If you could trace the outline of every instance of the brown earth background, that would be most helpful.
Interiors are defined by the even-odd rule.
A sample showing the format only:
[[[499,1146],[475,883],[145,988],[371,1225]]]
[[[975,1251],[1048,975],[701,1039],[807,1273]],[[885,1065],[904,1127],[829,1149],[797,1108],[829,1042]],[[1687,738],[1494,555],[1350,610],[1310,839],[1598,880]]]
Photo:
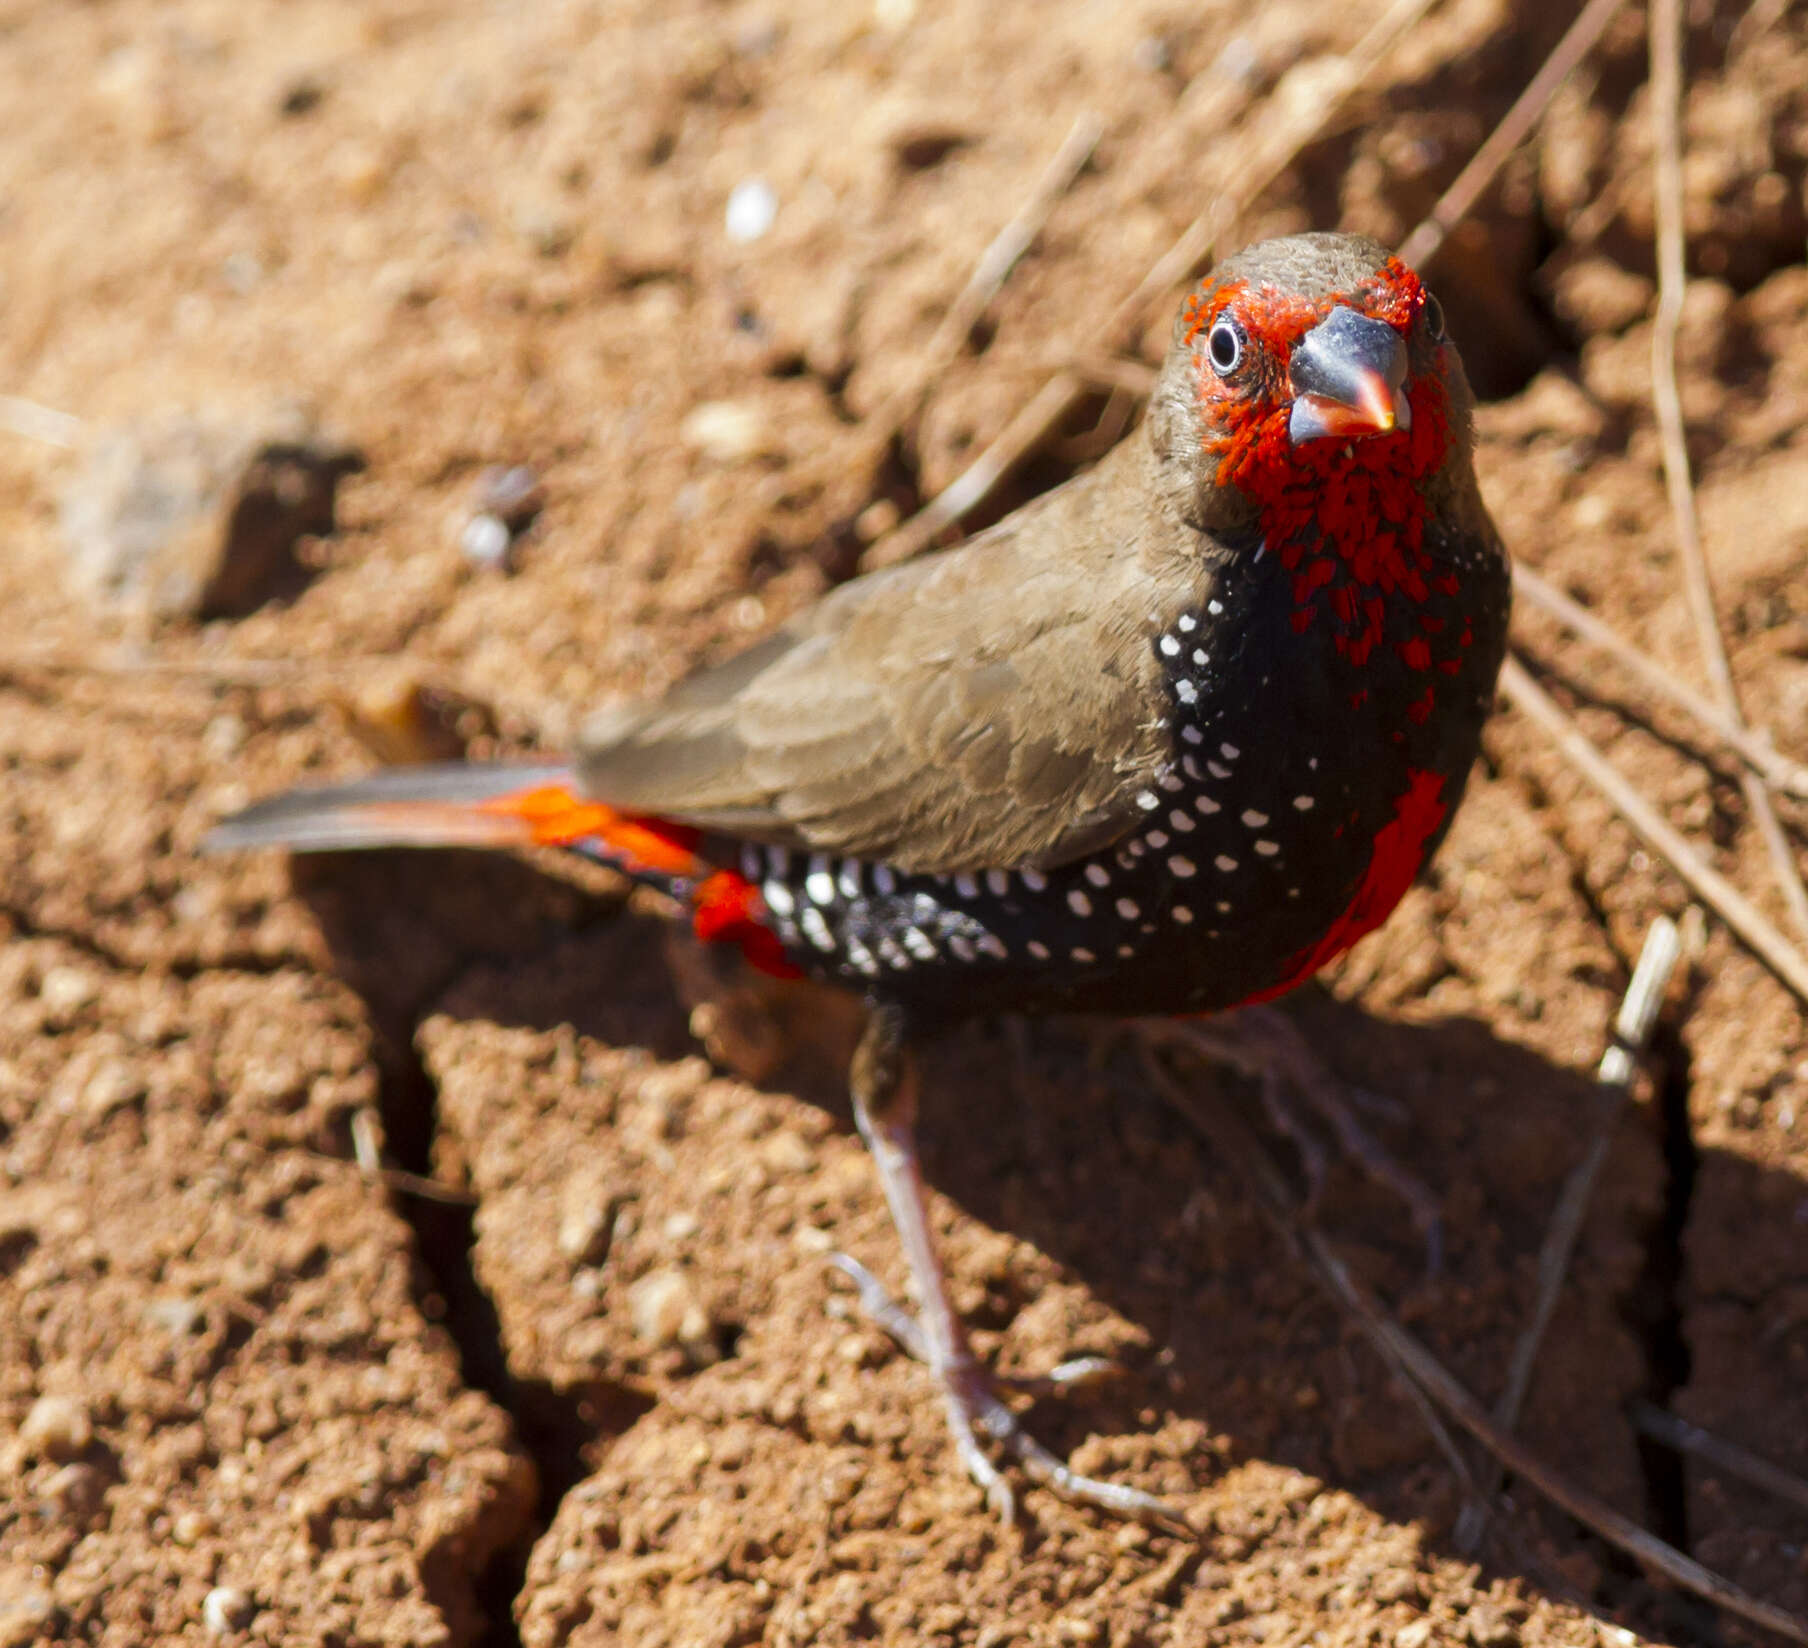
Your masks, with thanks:
[[[1024,1526],[1001,1529],[956,1467],[924,1375],[857,1315],[823,1255],[845,1249],[898,1287],[902,1264],[828,1060],[799,1054],[750,1085],[698,1053],[659,924],[610,877],[470,856],[309,863],[196,856],[208,825],[249,798],[443,744],[518,752],[561,744],[581,709],[731,652],[850,573],[868,540],[945,485],[1097,328],[1184,224],[1240,179],[1275,121],[1309,109],[1377,6],[1153,0],[999,7],[978,0],[0,1],[0,516],[0,1642],[391,1644],[1541,1644],[1746,1643],[1749,1631],[1660,1587],[1519,1483],[1474,1553],[1458,1537],[1463,1490],[1367,1342],[1276,1245],[1243,1184],[1081,1027],[979,1024],[932,1050],[925,1137],[957,1302],[1003,1367],[1110,1351],[1124,1377],[1036,1409],[1039,1433],[1088,1468],[1174,1495],[1205,1532],[1196,1547],[1026,1493]],[[1488,1402],[1532,1300],[1537,1243],[1593,1115],[1589,1077],[1647,925],[1683,891],[1523,720],[1500,716],[1467,807],[1429,878],[1297,1011],[1336,1068],[1397,1106],[1384,1141],[1443,1197],[1449,1257],[1432,1277],[1400,1207],[1340,1166],[1319,1214],[1339,1253]],[[1642,1398],[1808,1471],[1808,1043],[1799,1006],[1710,921],[1596,1193],[1522,1429],[1551,1464],[1772,1603],[1808,1610],[1805,1514],[1638,1438],[1627,1413]],[[1431,271],[1479,388],[1481,480],[1509,544],[1679,675],[1701,681],[1648,410],[1654,262],[1643,11],[1630,6]],[[1808,19],[1764,0],[1690,8],[1684,404],[1725,630],[1749,713],[1800,754],[1808,712]],[[1342,224],[1397,242],[1489,131],[1569,21],[1563,7],[1437,4],[1232,235]],[[215,618],[97,583],[74,541],[123,466],[182,464],[272,420],[326,432],[363,457],[278,598],[214,593]],[[1527,612],[1518,632],[1553,690],[1715,863],[1782,917],[1732,766],[1608,665]],[[917,385],[933,328],[1082,110],[1103,123],[1098,150],[897,442],[874,441],[871,415]],[[475,564],[459,543],[488,466],[531,465],[543,493],[505,568]],[[990,506],[994,514],[1095,455],[1128,408],[1101,392]],[[358,1140],[463,1196],[438,1201],[359,1169]],[[726,232],[730,195],[761,179],[777,214],[757,240]],[[1133,345],[1156,358],[1172,293]]]

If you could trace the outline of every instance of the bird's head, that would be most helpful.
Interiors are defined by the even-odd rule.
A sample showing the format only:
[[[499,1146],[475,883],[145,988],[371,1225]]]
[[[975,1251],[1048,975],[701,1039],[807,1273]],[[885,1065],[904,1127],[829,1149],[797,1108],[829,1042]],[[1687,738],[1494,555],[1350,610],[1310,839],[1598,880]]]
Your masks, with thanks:
[[[1457,353],[1446,336],[1441,306],[1411,270],[1363,236],[1315,233],[1264,241],[1219,265],[1184,304],[1151,410],[1150,432],[1178,489],[1182,513],[1209,530],[1262,522],[1270,537],[1295,531],[1303,510],[1335,505],[1353,480],[1365,494],[1383,480],[1396,492],[1406,486],[1435,508],[1437,492],[1469,475],[1471,397]]]

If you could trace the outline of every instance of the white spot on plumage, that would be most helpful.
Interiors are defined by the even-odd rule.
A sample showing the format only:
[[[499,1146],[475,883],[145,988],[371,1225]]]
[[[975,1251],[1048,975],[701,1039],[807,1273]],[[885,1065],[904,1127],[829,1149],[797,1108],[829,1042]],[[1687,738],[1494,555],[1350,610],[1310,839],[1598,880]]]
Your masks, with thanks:
[[[1184,811],[1177,808],[1170,813],[1169,820],[1173,828],[1180,833],[1189,833],[1196,828],[1194,820]]]
[[[769,911],[781,917],[789,917],[795,908],[793,895],[788,885],[781,881],[771,880],[762,884],[761,891],[762,897]]]
[[[1096,887],[1102,888],[1108,885],[1110,880],[1110,875],[1103,865],[1095,862],[1087,865],[1084,871],[1085,879]]]
[[[1167,864],[1169,871],[1175,876],[1184,879],[1196,875],[1197,867],[1191,859],[1179,854],[1168,857]]]
[[[1202,794],[1195,798],[1194,806],[1197,811],[1205,816],[1210,816],[1222,811],[1220,804],[1209,796]]]
[[[1202,730],[1194,724],[1188,723],[1181,726],[1181,736],[1186,742],[1194,744],[1202,743],[1204,735]]]
[[[848,859],[843,861],[837,875],[837,884],[841,893],[845,899],[852,901],[861,897],[863,890],[860,879],[861,865],[857,859]]]
[[[1184,781],[1177,775],[1170,771],[1161,775],[1158,780],[1158,785],[1162,790],[1171,794],[1183,791],[1185,787]]]
[[[1215,908],[1218,913],[1225,914],[1230,913],[1232,906],[1230,902],[1225,900],[1220,900],[1215,902]]]
[[[993,897],[1002,898],[1008,895],[1009,888],[1009,877],[1005,871],[994,869],[986,872],[985,883],[988,891]]]
[[[1146,811],[1153,811],[1161,805],[1159,797],[1153,790],[1142,790],[1137,793],[1135,799],[1138,806]]]
[[[1165,656],[1172,657],[1177,656],[1181,650],[1181,643],[1172,635],[1163,635],[1160,639],[1159,644],[1160,650]]]
[[[1255,851],[1260,855],[1267,857],[1276,856],[1280,851],[1279,844],[1274,841],[1266,839],[1258,839],[1254,844]]]
[[[1116,902],[1115,908],[1119,916],[1126,921],[1135,921],[1140,915],[1140,909],[1134,900],[1127,898],[1119,898]]]
[[[1084,947],[1075,947],[1070,950],[1070,955],[1073,960],[1084,963],[1090,963],[1096,960],[1094,952]]]
[[[1302,812],[1309,811],[1314,807],[1315,803],[1313,796],[1302,794],[1294,797],[1292,803],[1293,807]]]
[[[760,850],[754,845],[749,843],[742,846],[740,856],[741,871],[746,880],[757,882],[762,879],[763,871]]]
[[[873,954],[862,942],[850,936],[845,943],[846,954],[851,964],[860,972],[868,976],[876,975],[879,969],[877,960]]]
[[[1229,855],[1219,854],[1214,861],[1216,868],[1223,872],[1228,873],[1236,870],[1238,866],[1238,861]]]
[[[1045,961],[1049,959],[1050,952],[1047,946],[1038,940],[1031,940],[1026,943],[1025,949],[1034,959]]]
[[[1192,653],[1192,662],[1197,667],[1206,667],[1209,663],[1209,655],[1203,649],[1195,648]]]
[[[880,938],[878,947],[880,956],[895,970],[906,970],[911,964],[911,958],[895,938],[888,934]]]
[[[896,882],[892,870],[884,864],[877,864],[872,867],[872,878],[875,889],[882,895],[889,896],[895,892]]]
[[[799,924],[804,935],[815,947],[824,952],[832,952],[836,947],[836,941],[820,910],[813,905],[804,907],[799,918]]]
[[[987,931],[982,934],[977,941],[977,947],[982,953],[997,959],[1008,959],[1009,951],[1003,941],[994,933]]]
[[[1159,850],[1167,845],[1169,838],[1165,832],[1151,829],[1143,839],[1148,847]]]
[[[1032,891],[1039,892],[1045,889],[1047,884],[1046,877],[1038,870],[1032,867],[1025,867],[1019,871],[1019,875],[1025,886]]]
[[[1197,626],[1197,619],[1191,614],[1181,614],[1177,621],[1177,628],[1183,633],[1191,633]]]
[[[1194,921],[1194,914],[1190,907],[1183,905],[1174,905],[1169,912],[1170,917],[1176,924],[1189,925]]]
[[[1207,609],[1210,614],[1217,615],[1221,614],[1224,610],[1222,604],[1215,599],[1210,599],[1208,603]]]
[[[1258,828],[1269,822],[1268,815],[1253,809],[1247,809],[1240,816],[1244,825],[1251,828]]]
[[[1240,749],[1234,745],[1226,742],[1220,744],[1220,752],[1226,760],[1236,760],[1240,754]]]
[[[937,948],[928,934],[918,927],[912,926],[904,929],[901,936],[905,948],[917,959],[927,961],[936,959],[938,955]]]
[[[1074,889],[1067,894],[1067,903],[1074,914],[1083,917],[1091,916],[1092,911],[1092,902],[1084,890]]]
[[[1116,948],[1116,955],[1122,959],[1131,959],[1136,953],[1136,947],[1129,943],[1121,943]]]
[[[954,875],[953,884],[956,894],[964,900],[972,900],[978,898],[979,890],[975,877],[965,872]]]
[[[1197,688],[1194,682],[1188,678],[1182,677],[1176,679],[1174,685],[1175,693],[1181,702],[1190,705],[1197,702]]]
[[[1231,769],[1218,762],[1207,760],[1207,771],[1214,778],[1222,780],[1232,776]]]
[[[977,953],[974,943],[963,933],[956,932],[947,938],[948,949],[962,962],[971,962],[976,959]]]
[[[816,905],[827,905],[835,902],[836,894],[834,879],[829,869],[827,855],[817,854],[810,857],[804,887],[807,897]]]

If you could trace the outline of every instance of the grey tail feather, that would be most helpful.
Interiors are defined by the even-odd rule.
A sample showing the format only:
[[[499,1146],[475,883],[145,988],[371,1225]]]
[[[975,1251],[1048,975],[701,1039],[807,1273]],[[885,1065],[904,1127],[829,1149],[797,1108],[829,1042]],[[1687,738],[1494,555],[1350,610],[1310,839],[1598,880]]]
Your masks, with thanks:
[[[202,851],[217,852],[276,846],[303,852],[402,846],[504,845],[527,834],[504,816],[472,812],[473,805],[517,791],[556,783],[576,789],[576,774],[568,764],[492,764],[447,763],[388,769],[349,783],[292,790],[257,803],[222,821],[201,841]]]

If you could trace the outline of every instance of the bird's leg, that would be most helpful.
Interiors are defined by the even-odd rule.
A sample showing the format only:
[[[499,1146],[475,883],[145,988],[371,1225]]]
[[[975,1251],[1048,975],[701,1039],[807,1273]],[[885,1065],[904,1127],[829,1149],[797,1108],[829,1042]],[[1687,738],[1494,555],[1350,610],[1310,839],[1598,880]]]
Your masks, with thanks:
[[[1296,1144],[1307,1179],[1309,1201],[1317,1199],[1327,1170],[1326,1151],[1291,1101],[1295,1095],[1333,1130],[1342,1151],[1365,1175],[1400,1198],[1426,1243],[1428,1271],[1438,1272],[1442,1257],[1442,1223],[1440,1203],[1430,1188],[1392,1157],[1353,1113],[1359,1094],[1327,1067],[1289,1016],[1273,1006],[1250,1006],[1213,1020],[1145,1020],[1141,1031],[1153,1044],[1185,1046],[1216,1062],[1224,1063],[1260,1081],[1264,1106],[1274,1123]]]
[[[850,1086],[856,1123],[874,1159],[918,1298],[918,1315],[910,1319],[859,1266],[849,1268],[874,1319],[894,1335],[906,1351],[925,1363],[938,1382],[955,1445],[968,1472],[984,1490],[990,1507],[1007,1523],[1015,1520],[1015,1495],[981,1444],[981,1431],[1001,1445],[1029,1476],[1069,1501],[1168,1529],[1187,1529],[1178,1512],[1154,1495],[1080,1475],[1027,1434],[976,1357],[950,1301],[929,1227],[926,1197],[915,1141],[918,1076],[906,1042],[904,1017],[897,1009],[880,1005],[873,1009],[851,1065]],[[1084,1375],[1076,1371],[1063,1382],[1072,1383]]]

